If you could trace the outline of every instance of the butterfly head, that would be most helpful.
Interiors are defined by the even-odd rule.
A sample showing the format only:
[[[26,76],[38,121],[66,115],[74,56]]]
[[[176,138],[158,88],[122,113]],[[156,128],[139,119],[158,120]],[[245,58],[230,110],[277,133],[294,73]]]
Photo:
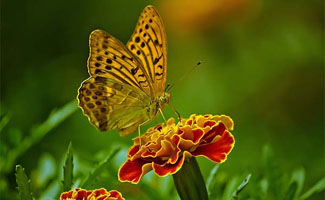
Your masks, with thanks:
[[[164,92],[162,96],[161,95],[159,99],[160,107],[164,108],[163,107],[170,102],[170,94],[166,92]]]

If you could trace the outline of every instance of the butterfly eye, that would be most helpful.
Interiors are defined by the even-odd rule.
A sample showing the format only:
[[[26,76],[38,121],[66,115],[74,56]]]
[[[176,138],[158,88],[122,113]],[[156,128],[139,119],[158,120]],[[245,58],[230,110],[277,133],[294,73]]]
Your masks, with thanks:
[[[148,114],[150,111],[150,107],[146,107],[145,109]]]

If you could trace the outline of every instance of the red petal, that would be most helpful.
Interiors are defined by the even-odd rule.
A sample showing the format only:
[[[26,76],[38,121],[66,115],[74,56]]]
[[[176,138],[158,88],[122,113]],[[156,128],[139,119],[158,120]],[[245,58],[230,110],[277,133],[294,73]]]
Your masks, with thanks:
[[[221,138],[216,142],[202,145],[198,146],[194,152],[192,152],[192,155],[197,156],[203,156],[215,162],[220,163],[225,161],[227,156],[227,154],[229,154],[233,147],[235,141],[232,135],[232,134],[227,131],[225,131]]]
[[[181,151],[181,149],[179,148],[177,148],[175,154],[168,160],[170,164],[175,164],[179,158],[178,157],[178,156]]]
[[[107,193],[106,189],[102,188],[101,189],[97,189],[93,191],[96,197],[97,196],[102,195]]]
[[[82,189],[78,190],[78,191],[76,200],[77,199],[80,198],[78,199],[86,198],[88,195],[89,193],[90,195],[91,191],[87,192],[86,190]]]
[[[111,190],[110,192],[109,190],[110,196],[111,197],[117,198],[117,200],[124,200],[124,197],[123,199],[121,193],[115,190]]]
[[[206,134],[203,138],[203,140],[207,142],[208,143],[212,141],[215,136],[220,135],[222,135],[226,129],[226,127],[223,123],[219,122],[217,125],[212,128],[212,130],[211,130],[207,133]]]
[[[193,138],[192,141],[196,144],[197,144],[204,134],[203,130],[201,129],[194,129],[192,130],[193,134]]]
[[[128,160],[121,166],[118,173],[118,177],[121,182],[125,182],[138,183],[142,176],[148,172],[152,169],[151,164],[151,163],[144,161],[140,159],[137,159],[132,161]]]
[[[185,151],[181,156],[178,161],[174,164],[171,164],[159,165],[155,163],[153,165],[153,169],[154,171],[157,175],[162,177],[167,176],[167,175],[176,173],[182,166],[184,162],[185,157],[187,156],[191,156],[191,154],[189,152]]]
[[[203,126],[205,127],[208,126],[213,127],[216,123],[216,121],[210,120],[209,120],[205,122]]]
[[[73,191],[68,191],[70,192],[66,192],[62,193],[60,199],[63,200],[68,199],[66,198],[71,198],[72,196]]]

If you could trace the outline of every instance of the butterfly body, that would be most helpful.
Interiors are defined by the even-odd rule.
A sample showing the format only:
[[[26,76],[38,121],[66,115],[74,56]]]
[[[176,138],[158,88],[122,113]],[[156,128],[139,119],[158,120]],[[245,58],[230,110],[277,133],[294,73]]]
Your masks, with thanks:
[[[170,94],[168,93],[164,93],[163,95],[155,99],[151,102],[149,106],[146,107],[146,108],[148,119],[152,120],[153,119],[156,117],[159,111],[159,108],[162,109],[169,103],[170,99]]]
[[[80,85],[78,97],[79,106],[92,124],[100,131],[115,130],[119,130],[121,135],[128,135],[136,131],[139,126],[148,123],[156,117],[159,113],[159,109],[163,109],[169,102],[170,98],[169,94],[165,92],[165,86],[167,74],[167,46],[165,33],[161,18],[155,8],[151,6],[147,6],[141,14],[134,32],[126,46],[113,36],[101,30],[95,30],[90,35],[90,53],[88,61],[88,71],[91,76]]]

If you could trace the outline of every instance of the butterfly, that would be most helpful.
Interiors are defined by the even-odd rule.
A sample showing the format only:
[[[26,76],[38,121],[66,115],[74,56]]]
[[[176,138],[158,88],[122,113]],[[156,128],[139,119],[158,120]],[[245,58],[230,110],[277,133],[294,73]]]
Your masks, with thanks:
[[[90,77],[83,82],[80,87],[78,93],[78,97],[79,106],[92,124],[100,131],[115,130],[119,130],[121,136],[125,136],[134,133],[140,126],[150,122],[155,118],[170,101],[170,94],[166,92],[167,62],[167,44],[165,31],[162,20],[156,9],[152,6],[145,7],[138,20],[135,30],[126,46],[113,36],[101,30],[94,30],[90,35],[90,54],[88,60],[88,70]]]

